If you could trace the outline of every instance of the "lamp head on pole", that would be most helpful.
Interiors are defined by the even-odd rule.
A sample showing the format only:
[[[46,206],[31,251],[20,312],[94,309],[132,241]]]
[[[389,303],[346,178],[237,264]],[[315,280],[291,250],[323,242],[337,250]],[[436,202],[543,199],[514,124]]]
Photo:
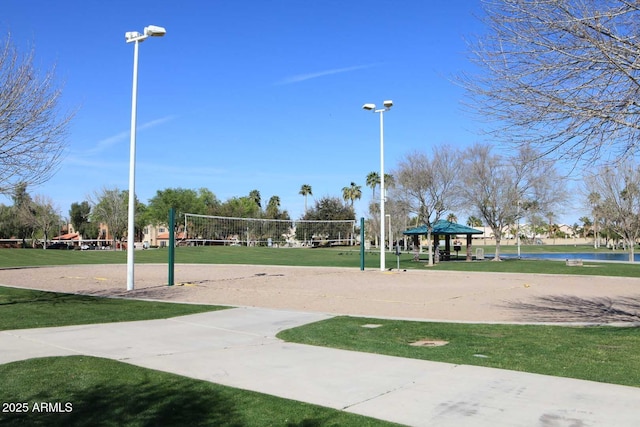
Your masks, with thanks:
[[[165,35],[167,30],[163,27],[151,25],[146,27],[145,26],[144,31],[145,35],[155,37],[161,37]]]
[[[125,32],[125,38],[127,43],[134,42],[140,42],[144,41],[148,37],[163,37],[166,33],[166,29],[163,27],[151,25],[144,28],[144,32],[142,35],[138,32]]]
[[[393,101],[391,100],[385,100],[383,103],[384,108],[382,109],[376,110],[376,104],[371,103],[367,103],[362,106],[363,109],[369,111],[376,112],[374,113],[379,113],[390,110],[393,105]]]

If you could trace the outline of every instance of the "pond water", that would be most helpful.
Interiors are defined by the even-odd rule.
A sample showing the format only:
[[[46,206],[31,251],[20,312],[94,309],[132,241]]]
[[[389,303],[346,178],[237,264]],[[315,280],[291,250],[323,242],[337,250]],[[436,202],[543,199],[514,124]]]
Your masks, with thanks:
[[[627,252],[621,251],[610,251],[612,252],[589,253],[539,253],[533,254],[521,253],[521,258],[526,259],[545,259],[554,260],[581,259],[587,261],[623,261],[628,262],[629,256]],[[517,254],[501,254],[501,258],[508,259],[517,258]],[[640,262],[640,254],[635,252],[634,259],[636,262]]]

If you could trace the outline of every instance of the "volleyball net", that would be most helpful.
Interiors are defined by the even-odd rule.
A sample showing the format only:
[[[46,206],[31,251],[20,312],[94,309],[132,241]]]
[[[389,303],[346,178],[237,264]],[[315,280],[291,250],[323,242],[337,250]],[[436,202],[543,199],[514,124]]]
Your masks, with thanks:
[[[306,247],[352,245],[356,244],[355,237],[356,220],[290,220],[228,217],[191,214],[187,213],[184,217],[184,233],[182,241],[188,245],[272,246],[281,247]]]

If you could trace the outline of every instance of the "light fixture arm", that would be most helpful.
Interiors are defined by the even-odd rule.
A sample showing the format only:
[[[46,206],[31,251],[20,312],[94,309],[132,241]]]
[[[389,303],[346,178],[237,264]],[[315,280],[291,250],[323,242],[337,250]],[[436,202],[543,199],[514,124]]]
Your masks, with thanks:
[[[141,42],[148,38],[149,36],[145,34],[141,34],[137,32],[126,32],[125,35],[126,43],[137,42]]]

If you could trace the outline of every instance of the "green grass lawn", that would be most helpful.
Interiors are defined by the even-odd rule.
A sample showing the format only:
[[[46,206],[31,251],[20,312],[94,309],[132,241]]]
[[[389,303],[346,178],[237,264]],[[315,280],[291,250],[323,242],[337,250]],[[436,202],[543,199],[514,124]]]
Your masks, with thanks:
[[[150,426],[227,426],[231,427],[248,426],[307,426],[390,426],[394,424],[327,408],[219,385],[176,375],[138,367],[111,360],[84,356],[71,356],[34,359],[0,365],[2,384],[0,388],[0,402],[25,402],[29,412],[25,413],[0,412],[0,426],[58,427],[81,426],[145,427]],[[41,402],[58,403],[60,408],[70,409],[70,412],[52,413],[35,412],[33,408],[40,409]]]
[[[270,425],[299,426],[358,426],[390,424],[315,406],[231,388],[97,358],[75,356],[36,359],[0,365],[0,402],[26,402],[31,409],[36,402],[71,403],[74,411],[60,414],[0,414],[0,424],[37,426],[96,425],[112,426],[187,425],[257,426]],[[516,370],[640,387],[640,329],[634,328],[485,325],[434,323],[339,317],[282,332],[279,337],[295,342],[422,359]],[[217,307],[98,298],[0,287],[0,329],[6,329],[162,318],[216,309]],[[324,249],[292,249],[221,247],[176,248],[176,263],[191,263],[359,267],[359,251],[342,248]],[[400,268],[564,274],[589,274],[640,277],[640,266],[622,263],[585,263],[585,267],[567,267],[564,262],[529,260],[512,260],[501,262],[443,262],[433,268],[412,261],[412,254],[402,254]],[[0,268],[80,264],[126,264],[126,252],[96,251],[59,251],[0,249]],[[166,250],[136,251],[136,263],[167,263]],[[420,339],[445,340],[449,344],[439,347],[412,347],[407,344]],[[369,250],[365,257],[366,268],[379,268],[379,254]],[[388,253],[386,266],[396,268],[396,257]],[[365,323],[381,324],[379,328],[362,328]]]
[[[584,266],[567,266],[564,261],[523,259],[507,259],[499,262],[488,261],[472,262],[441,262],[435,267],[425,267],[445,271],[490,272],[544,274],[575,275],[633,277],[640,277],[640,263],[633,264],[629,263],[607,262],[584,262]]]
[[[435,323],[359,318],[342,316],[280,332],[278,337],[287,341],[305,344],[451,363],[490,367],[640,387],[640,328],[543,326],[539,325],[514,325]],[[446,345],[434,347],[417,347],[408,345],[419,340],[439,340],[448,341]],[[382,325],[375,328],[362,327],[368,324]]]
[[[176,247],[175,263],[218,264],[287,265],[294,266],[326,266],[360,268],[360,257],[358,248],[341,248],[293,249],[258,247],[208,246],[210,247]],[[470,271],[569,274],[640,277],[640,264],[601,262],[586,262],[584,267],[569,267],[562,261],[509,259],[501,262],[484,261],[464,262],[466,261],[442,262],[432,267],[428,267],[426,262],[414,262],[412,253],[403,253],[400,257],[400,269],[426,269]],[[25,249],[0,249],[0,268],[31,266],[67,265],[80,264],[126,264],[126,251],[72,251]],[[167,249],[154,249],[136,252],[135,263],[167,263],[168,257]],[[567,246],[545,246],[537,245],[523,248],[523,252],[530,249],[549,248],[562,252],[585,252],[594,248]],[[365,252],[365,269],[379,268],[379,252],[371,250]],[[386,257],[386,268],[397,268],[397,260],[395,255],[388,253]]]
[[[0,286],[0,330],[20,329],[59,326],[157,319],[161,319],[223,309],[228,307],[205,305],[183,304],[94,297],[88,296],[13,288]]]
[[[33,359],[0,365],[0,402],[26,402],[32,412],[34,405],[43,402],[72,403],[72,411],[68,413],[0,413],[0,426],[67,426],[71,425],[94,426],[182,426],[186,425],[201,426],[389,426],[393,424],[316,406],[218,385],[104,359],[81,356]],[[31,328],[166,318],[226,308],[214,306],[114,299],[4,287],[0,287],[0,330]]]

